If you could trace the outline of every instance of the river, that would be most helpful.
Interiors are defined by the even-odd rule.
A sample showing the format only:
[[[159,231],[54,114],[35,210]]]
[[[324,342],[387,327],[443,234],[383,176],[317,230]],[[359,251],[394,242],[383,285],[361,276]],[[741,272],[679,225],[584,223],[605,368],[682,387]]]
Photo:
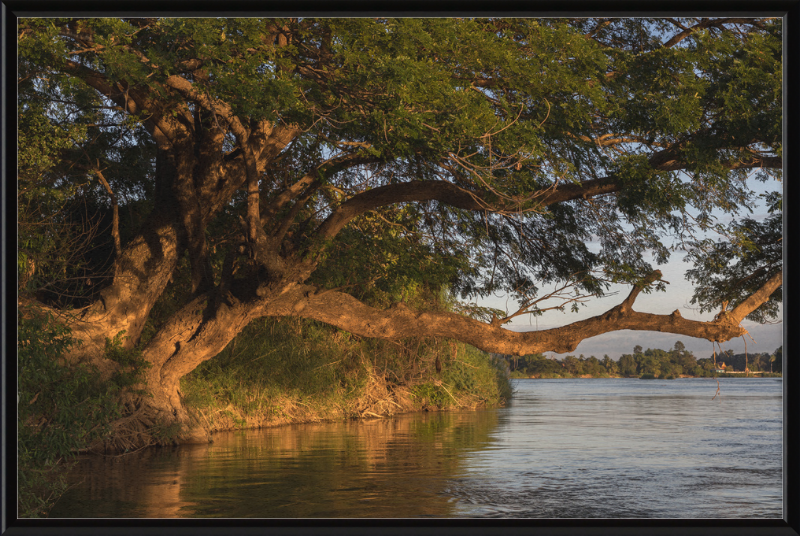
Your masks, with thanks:
[[[646,380],[632,379],[514,380],[515,395],[509,406],[478,411],[413,414],[378,420],[309,424],[217,434],[210,445],[149,449],[120,457],[83,457],[71,477],[73,486],[53,508],[50,518],[171,518],[175,517],[278,518],[782,518],[782,380],[771,378],[721,378],[719,394],[715,379]]]

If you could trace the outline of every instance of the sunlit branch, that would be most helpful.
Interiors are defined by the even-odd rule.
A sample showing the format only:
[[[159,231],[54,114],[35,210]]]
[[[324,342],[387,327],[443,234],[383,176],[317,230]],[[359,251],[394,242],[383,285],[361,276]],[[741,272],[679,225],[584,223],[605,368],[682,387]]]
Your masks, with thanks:
[[[504,329],[496,323],[489,324],[455,313],[436,311],[415,312],[400,302],[382,311],[371,307],[346,294],[331,291],[320,296],[313,295],[314,287],[299,287],[285,300],[293,300],[291,307],[296,315],[321,321],[363,336],[390,339],[398,339],[411,336],[429,336],[454,338],[486,351],[514,355],[523,355],[547,351],[562,353],[573,351],[581,341],[605,333],[621,330],[636,330],[672,333],[707,339],[713,341],[726,341],[743,335],[746,331],[736,319],[744,316],[765,302],[773,290],[781,284],[777,275],[777,285],[772,281],[755,294],[728,317],[707,321],[696,321],[683,318],[677,310],[668,315],[641,313],[631,309],[642,288],[661,278],[661,271],[653,271],[640,286],[636,286],[623,302],[603,314],[560,327],[541,331],[517,332]]]

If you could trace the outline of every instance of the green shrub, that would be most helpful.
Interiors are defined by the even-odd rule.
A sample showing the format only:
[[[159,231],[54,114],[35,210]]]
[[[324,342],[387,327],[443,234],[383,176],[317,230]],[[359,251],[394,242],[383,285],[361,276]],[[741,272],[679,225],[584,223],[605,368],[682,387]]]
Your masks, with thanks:
[[[316,420],[357,416],[377,400],[386,400],[395,388],[406,389],[417,406],[470,407],[501,404],[511,396],[510,384],[500,363],[494,363],[489,355],[466,345],[447,341],[415,340],[396,342],[362,338],[324,324],[308,320],[267,318],[252,322],[216,357],[206,362],[182,379],[181,390],[188,406],[197,411],[214,427],[222,418],[231,426],[253,425],[276,418]],[[435,363],[438,358],[442,369],[441,374],[435,373]]]
[[[66,489],[65,475],[78,451],[85,448],[95,439],[103,437],[109,430],[110,420],[120,414],[117,402],[117,388],[101,380],[95,369],[86,365],[67,366],[63,359],[65,352],[76,343],[71,337],[69,329],[56,323],[50,316],[25,318],[21,309],[18,313],[18,494],[18,517],[43,517]]]
[[[126,349],[123,346],[123,342],[125,331],[123,330],[116,335],[113,339],[106,339],[105,348],[105,357],[118,363],[121,367],[112,376],[110,382],[119,390],[127,390],[130,392],[141,395],[147,395],[148,393],[144,387],[146,383],[145,374],[147,369],[153,366],[151,363],[141,358],[141,352],[140,348]],[[138,386],[142,386],[141,388],[135,388]]]

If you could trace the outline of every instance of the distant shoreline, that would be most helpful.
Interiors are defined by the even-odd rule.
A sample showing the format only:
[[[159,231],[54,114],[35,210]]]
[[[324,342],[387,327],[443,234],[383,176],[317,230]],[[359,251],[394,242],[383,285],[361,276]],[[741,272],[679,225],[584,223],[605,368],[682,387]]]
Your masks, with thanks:
[[[744,374],[730,374],[726,373],[715,376],[704,376],[682,375],[675,377],[657,377],[645,374],[640,376],[621,376],[601,375],[597,376],[589,375],[565,376],[555,376],[545,375],[541,377],[538,375],[511,375],[511,379],[528,379],[532,380],[549,379],[563,380],[584,379],[665,379],[673,380],[676,379],[708,379],[731,378],[767,378],[771,379],[778,378],[782,378],[782,373]]]
[[[623,354],[617,361],[606,355],[601,358],[569,355],[561,359],[550,358],[541,353],[522,356],[500,355],[508,364],[508,373],[511,378],[545,379],[553,378],[621,378],[658,379],[740,377],[782,377],[782,346],[771,353],[753,353],[735,354],[730,350],[698,359],[677,340],[671,350],[651,349],[643,350],[641,346],[634,346],[632,354]]]

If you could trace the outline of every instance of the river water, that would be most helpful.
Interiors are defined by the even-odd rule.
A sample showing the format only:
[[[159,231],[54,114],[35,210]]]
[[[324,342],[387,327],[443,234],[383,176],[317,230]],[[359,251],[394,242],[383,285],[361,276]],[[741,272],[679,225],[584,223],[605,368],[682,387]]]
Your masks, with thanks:
[[[769,378],[722,378],[718,395],[716,381],[708,379],[649,380],[629,379],[514,380],[515,396],[507,407],[468,412],[447,412],[404,415],[390,419],[300,425],[217,434],[209,445],[151,449],[120,457],[86,457],[72,475],[73,486],[57,504],[49,517],[122,518],[224,517],[229,518],[704,518],[782,518],[782,381]]]

